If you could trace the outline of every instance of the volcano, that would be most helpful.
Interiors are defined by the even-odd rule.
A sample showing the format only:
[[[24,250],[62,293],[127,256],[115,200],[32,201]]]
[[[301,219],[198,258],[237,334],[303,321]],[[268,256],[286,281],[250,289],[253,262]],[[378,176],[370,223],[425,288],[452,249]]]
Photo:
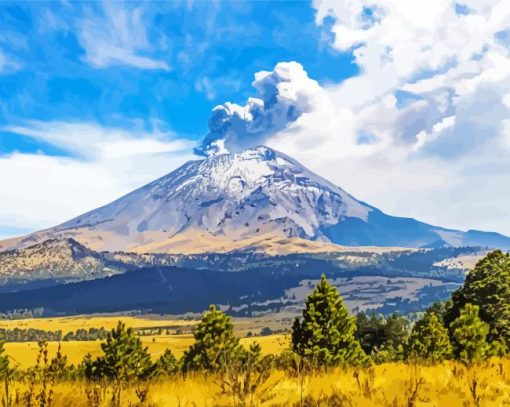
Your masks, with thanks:
[[[290,157],[262,145],[236,154],[224,154],[186,163],[174,171],[130,193],[107,205],[84,214],[55,227],[20,238],[0,242],[0,250],[21,249],[51,239],[73,239],[91,249],[99,251],[123,251],[139,253],[171,253],[210,252],[238,248],[259,241],[285,242],[294,241],[303,244],[424,248],[474,246],[510,249],[510,238],[496,233],[476,231],[458,231],[430,225],[414,219],[391,216],[357,199],[344,190],[309,170]]]

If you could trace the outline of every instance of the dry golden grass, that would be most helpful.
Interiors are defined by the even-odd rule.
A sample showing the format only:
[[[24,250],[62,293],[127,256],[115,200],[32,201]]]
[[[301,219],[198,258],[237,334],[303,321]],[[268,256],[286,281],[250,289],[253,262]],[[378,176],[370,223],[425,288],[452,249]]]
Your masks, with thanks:
[[[182,335],[142,336],[141,339],[145,346],[147,346],[154,360],[163,354],[166,348],[170,348],[177,357],[181,357],[185,350],[192,344],[194,340],[192,334]],[[33,366],[39,350],[37,342],[18,342],[14,343],[6,343],[4,347],[13,367],[24,369]],[[101,355],[100,341],[66,341],[61,343],[61,349],[63,354],[67,356],[69,363],[76,365],[82,361],[84,356],[89,353],[94,357]],[[256,341],[261,345],[263,354],[275,354],[279,353],[289,345],[289,337],[282,335],[272,335],[270,336],[251,338],[242,338],[241,343],[246,346]],[[55,356],[58,346],[58,342],[48,342],[48,354],[50,358]]]
[[[283,234],[270,229],[261,229],[256,237],[246,238],[240,234],[231,238],[205,233],[201,230],[188,230],[173,237],[169,238],[168,233],[161,231],[147,231],[138,233],[136,241],[126,240],[124,236],[112,231],[93,230],[87,227],[80,227],[72,229],[68,229],[58,237],[65,238],[73,238],[83,245],[93,250],[114,252],[123,251],[142,254],[149,253],[183,254],[220,253],[226,253],[237,250],[246,249],[258,251],[274,255],[296,253],[315,253],[357,251],[377,253],[390,251],[413,250],[408,248],[394,247],[383,248],[370,246],[362,247],[348,247],[322,242],[311,241],[299,238],[289,238]],[[55,234],[47,231],[40,231],[31,235],[31,239],[27,240],[25,236],[0,241],[0,247],[1,251],[24,248],[49,239],[55,238]]]
[[[417,407],[434,406],[440,407],[471,406],[510,406],[510,361],[495,359],[476,369],[468,369],[458,363],[448,362],[434,366],[417,366],[401,364],[385,364],[360,370],[348,369],[337,369],[327,373],[308,376],[291,376],[281,371],[273,371],[268,380],[258,387],[253,397],[247,396],[243,405],[231,394],[222,394],[219,385],[221,377],[198,375],[185,378],[179,377],[127,386],[122,392],[122,405],[180,406],[185,407],[242,406],[278,407],[289,406],[375,406],[386,407],[413,406]],[[85,383],[63,383],[55,384],[54,406],[87,406],[94,405],[87,401],[87,391],[91,394],[96,390],[102,401],[98,406],[107,406],[113,389]],[[14,382],[11,386],[11,394],[22,394],[26,389],[26,384]],[[136,393],[136,389],[149,389],[146,404],[140,404]],[[471,392],[476,380],[476,393]]]
[[[49,331],[56,331],[61,330],[63,334],[81,329],[98,328],[102,327],[109,330],[117,326],[118,321],[122,322],[128,327],[139,329],[153,329],[171,327],[180,327],[187,330],[191,329],[193,325],[197,324],[199,316],[195,320],[185,319],[178,319],[167,316],[154,315],[134,316],[104,315],[99,314],[95,315],[85,315],[49,318],[35,318],[16,320],[0,320],[0,328],[7,329],[12,329],[16,328],[23,329],[37,329]],[[266,326],[276,330],[288,327],[292,322],[294,315],[282,313],[277,315],[269,315],[256,318],[233,318],[236,332],[241,336],[245,336],[250,331],[256,333]]]
[[[50,331],[61,330],[63,334],[80,329],[98,328],[103,327],[108,330],[116,327],[119,321],[123,322],[127,327],[153,329],[172,326],[191,329],[198,321],[166,318],[158,316],[109,316],[98,315],[94,316],[81,316],[50,318],[38,318],[19,320],[6,320],[0,321],[0,328],[9,329],[38,329]],[[149,352],[156,358],[164,352],[166,348],[170,348],[175,355],[180,357],[193,341],[193,336],[189,334],[174,335],[141,336],[142,342],[149,348]],[[4,346],[13,366],[24,369],[33,365],[37,355],[38,347],[36,342],[17,342],[15,343],[6,343]],[[69,363],[78,364],[88,352],[95,358],[101,353],[100,341],[66,341],[61,343],[62,351],[68,358]],[[282,335],[271,335],[262,337],[242,338],[241,343],[248,345],[255,341],[259,342],[264,354],[275,354],[281,352],[288,344],[288,336]],[[234,322],[238,336],[244,336],[250,331],[259,332],[262,327],[269,326],[273,328],[278,328],[290,322],[259,318],[261,319],[235,319]],[[54,357],[58,346],[58,342],[48,342],[49,357]]]
[[[39,318],[16,320],[0,320],[0,328],[9,329],[19,328],[20,329],[38,329],[50,331],[54,331],[61,330],[63,334],[80,329],[98,328],[103,327],[108,330],[116,327],[119,321],[123,322],[127,327],[138,328],[156,328],[166,326],[188,326],[196,324],[198,321],[173,319],[160,319],[152,317],[114,316],[81,316],[50,318]]]
[[[148,383],[131,384],[122,390],[122,406],[179,406],[183,407],[244,406],[274,407],[287,406],[387,406],[428,407],[510,406],[510,359],[494,359],[475,369],[469,369],[457,363],[449,362],[434,366],[416,366],[404,364],[385,364],[359,370],[349,369],[336,369],[325,374],[303,375],[290,375],[282,371],[272,371],[268,380],[258,387],[252,398],[249,394],[244,405],[231,394],[221,393],[221,377],[198,374],[184,378],[179,376],[165,380],[153,380]],[[81,328],[97,327],[114,328],[120,319],[128,326],[139,328],[170,326],[188,326],[197,322],[171,319],[96,316],[41,319],[14,321],[1,321],[0,328],[34,328],[52,330],[61,329],[64,333]],[[113,388],[82,382],[62,382],[54,385],[54,406],[109,406]],[[179,358],[194,340],[191,334],[173,335],[141,336],[142,340],[155,360],[169,347]],[[33,366],[38,352],[37,343],[7,343],[4,348],[11,359],[11,366],[24,369]],[[62,351],[73,365],[79,363],[87,352],[97,357],[101,352],[100,341],[77,342],[62,342]],[[246,346],[256,341],[261,345],[263,354],[278,354],[289,346],[289,335],[273,335],[262,337],[242,338],[241,343]],[[268,321],[260,320],[238,320],[237,324],[238,332],[244,333],[251,329],[255,332]],[[27,389],[27,383],[12,382],[10,392],[11,396],[22,395]],[[141,404],[135,390],[148,388],[148,397],[145,404]],[[50,358],[55,355],[58,344],[52,341],[48,345]],[[87,392],[90,398],[94,393],[100,400],[100,404],[92,404],[87,398]],[[5,390],[0,387],[0,398]]]

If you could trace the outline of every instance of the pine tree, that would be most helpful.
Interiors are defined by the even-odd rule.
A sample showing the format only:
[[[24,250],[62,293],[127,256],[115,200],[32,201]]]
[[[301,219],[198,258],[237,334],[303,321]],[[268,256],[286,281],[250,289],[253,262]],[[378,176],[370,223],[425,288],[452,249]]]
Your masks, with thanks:
[[[82,361],[78,366],[78,376],[81,376],[91,380],[95,380],[100,378],[100,374],[97,370],[97,365],[93,359],[90,353],[87,353],[84,357]]]
[[[363,312],[356,315],[356,325],[357,329],[355,335],[365,353],[369,356],[374,349],[380,346],[384,343],[383,333],[384,323],[382,316],[373,315],[369,316]]]
[[[459,317],[450,325],[453,340],[452,343],[454,351],[456,357],[464,363],[469,364],[484,359],[487,355],[490,349],[486,340],[489,330],[489,325],[479,318],[479,308],[477,305],[467,304],[461,309]]]
[[[220,310],[219,310],[212,304],[209,309],[203,316],[194,333],[195,342],[183,356],[183,370],[185,371],[201,369],[211,371],[218,371],[225,368],[233,360],[237,359],[243,355],[243,349],[234,334],[233,325],[230,318]]]
[[[107,336],[106,341],[101,344],[101,348],[104,354],[95,361],[92,366],[86,367],[85,371],[91,375],[91,378],[97,378],[104,377],[109,379],[126,381],[135,378],[143,378],[148,376],[152,370],[152,365],[147,347],[143,347],[140,338],[135,334],[131,328],[126,329],[125,325],[119,321],[117,328],[113,329]]]
[[[467,304],[479,305],[479,316],[481,320],[489,324],[488,342],[497,340],[504,346],[510,344],[510,254],[497,250],[490,253],[476,264],[475,268],[469,272],[462,287],[452,294],[452,305],[445,314],[445,323],[447,327],[459,317],[461,309]]]
[[[155,376],[171,376],[179,372],[180,367],[179,362],[173,354],[170,349],[166,349],[164,353],[158,360],[155,364],[154,369],[152,374]]]
[[[323,275],[320,282],[307,299],[302,314],[302,319],[296,318],[292,328],[292,345],[294,352],[307,359],[315,366],[329,366],[341,364],[362,364],[367,362],[368,358],[361,348],[359,343],[355,338],[356,327],[355,318],[349,315],[348,311],[335,287],[330,284]]]
[[[356,317],[356,322],[357,328],[356,333],[356,337],[365,353],[372,356],[379,354],[378,361],[396,361],[401,359],[402,355],[401,349],[405,343],[408,336],[408,321],[396,313],[386,317],[379,315],[371,315],[369,318],[365,313],[361,312]]]
[[[4,378],[8,376],[9,372],[9,360],[7,355],[4,355],[5,350],[4,347],[4,343],[0,341],[0,378]]]
[[[54,380],[57,379],[59,380],[65,378],[69,372],[68,373],[67,356],[62,353],[61,348],[61,344],[59,343],[55,357],[51,359],[50,363],[48,367],[48,371],[51,376]]]
[[[444,327],[435,313],[427,313],[424,317],[415,324],[410,335],[407,346],[406,352],[408,359],[421,359],[426,361],[435,363],[452,357],[452,348],[448,334],[448,330]]]
[[[437,316],[440,321],[440,322],[444,324],[444,320],[445,314],[449,311],[452,306],[451,298],[447,300],[437,301],[432,304],[427,308],[426,312],[429,313],[433,313]]]

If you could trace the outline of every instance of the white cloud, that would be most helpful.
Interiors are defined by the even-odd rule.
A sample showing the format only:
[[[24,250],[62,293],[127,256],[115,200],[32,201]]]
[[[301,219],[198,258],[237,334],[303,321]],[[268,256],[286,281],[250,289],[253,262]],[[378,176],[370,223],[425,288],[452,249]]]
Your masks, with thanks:
[[[183,140],[178,140],[162,132],[147,133],[104,128],[96,124],[55,122],[31,122],[25,126],[11,127],[3,129],[39,140],[75,154],[77,158],[18,153],[0,157],[0,173],[9,175],[0,177],[0,226],[33,230],[53,226],[94,208],[103,205],[148,182],[171,171],[187,160],[193,158],[190,153],[191,144]]]
[[[217,97],[220,90],[224,92],[226,91],[233,92],[238,91],[241,85],[241,81],[237,79],[226,77],[211,78],[206,76],[200,78],[195,81],[195,90],[199,92],[204,93],[209,100],[213,100]]]
[[[317,23],[322,24],[327,16],[333,17],[334,47],[340,51],[351,51],[362,73],[339,84],[320,89],[324,103],[299,119],[271,141],[271,145],[297,157],[359,197],[393,214],[412,216],[434,223],[452,227],[488,229],[510,234],[509,191],[501,186],[510,183],[510,149],[503,148],[508,140],[506,121],[510,116],[510,106],[505,101],[510,93],[510,49],[497,41],[497,33],[510,28],[510,3],[504,0],[491,2],[465,1],[469,14],[457,14],[454,1],[434,0],[424,2],[401,0],[324,0],[315,2]],[[370,134],[372,143],[359,144],[359,134]]]
[[[506,119],[508,120],[503,120],[501,123],[500,132],[500,136],[501,142],[506,149],[510,152],[510,119]]]
[[[3,73],[10,73],[14,72],[18,70],[22,67],[22,64],[18,61],[9,56],[4,52],[0,48],[0,74]]]
[[[509,49],[497,43],[497,33],[510,27],[510,3],[500,0],[489,5],[475,1],[463,2],[470,12],[466,14],[457,14],[454,1],[434,0],[423,2],[396,0],[355,0],[334,1],[316,1],[318,24],[322,23],[328,15],[336,20],[333,29],[335,36],[333,47],[343,51],[353,49],[355,60],[363,72],[358,76],[350,79],[339,85],[328,88],[333,103],[337,106],[349,109],[356,118],[355,130],[360,131],[370,122],[372,132],[381,139],[389,137],[395,142],[413,145],[415,150],[422,144],[424,133],[436,133],[437,144],[442,142],[441,134],[466,132],[466,121],[474,121],[488,102],[494,112],[489,119],[485,113],[472,130],[479,131],[492,120],[498,122],[509,114],[510,110],[499,101],[496,107],[492,105],[495,99],[500,99],[508,90],[510,83],[510,66]],[[404,107],[398,105],[399,92],[406,92],[416,99]],[[444,128],[437,127],[446,117],[457,116],[455,124]],[[463,136],[458,142],[468,143],[472,137]],[[483,141],[487,142],[494,134],[487,134]],[[493,128],[487,129],[486,133],[494,133]]]
[[[180,139],[172,140],[173,135],[156,130],[151,133],[139,131],[128,131],[117,128],[105,128],[93,123],[83,123],[29,121],[22,125],[8,125],[0,128],[1,130],[30,137],[36,140],[56,146],[63,150],[89,160],[120,158],[143,154],[168,153],[186,149],[189,144]]]
[[[142,4],[135,7],[128,7],[129,3],[127,4],[104,2],[102,6],[103,12],[102,16],[90,13],[80,21],[78,28],[80,42],[86,52],[85,60],[95,67],[102,68],[114,65],[126,65],[142,69],[151,69],[170,70],[169,66],[165,61],[151,57],[149,53],[154,50],[147,37]]]
[[[510,1],[500,0],[491,2],[466,0],[460,13],[455,1],[363,0],[316,0],[316,22],[322,25],[327,17],[333,19],[334,49],[352,52],[361,73],[338,84],[321,87],[305,75],[296,80],[291,76],[285,84],[294,94],[303,94],[312,101],[295,119],[282,122],[277,127],[272,120],[259,122],[255,134],[244,131],[256,122],[249,115],[257,104],[252,102],[244,106],[225,104],[218,109],[228,124],[233,116],[241,125],[243,142],[264,140],[267,144],[293,156],[358,197],[392,214],[415,217],[430,223],[464,229],[473,228],[499,231],[510,235],[510,192],[502,186],[510,184],[509,134],[510,104],[510,49],[499,33],[510,30]],[[213,138],[225,141],[226,149],[238,144],[237,134],[224,137]]]

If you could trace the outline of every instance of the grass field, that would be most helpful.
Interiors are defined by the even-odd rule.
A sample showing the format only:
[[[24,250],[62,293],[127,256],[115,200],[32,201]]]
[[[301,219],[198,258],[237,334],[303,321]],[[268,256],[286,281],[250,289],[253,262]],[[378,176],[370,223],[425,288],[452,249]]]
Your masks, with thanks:
[[[98,328],[103,327],[109,330],[117,326],[118,321],[122,321],[126,326],[139,329],[154,329],[170,327],[179,327],[190,330],[198,322],[194,320],[171,319],[162,317],[101,316],[78,316],[76,317],[46,318],[0,321],[0,328],[11,329],[17,328],[22,329],[32,328],[52,331],[61,330],[63,334],[80,329]],[[178,358],[193,342],[193,334],[167,335],[160,335],[140,336],[142,340],[155,360],[169,347]],[[36,342],[11,342],[4,345],[7,354],[10,358],[12,367],[24,369],[34,365],[38,351],[38,346]],[[63,341],[61,345],[62,352],[67,356],[69,363],[76,364],[81,362],[85,354],[90,353],[94,358],[101,353],[100,341]],[[241,343],[247,346],[255,341],[261,345],[263,354],[278,353],[288,346],[288,336],[280,335],[261,336],[241,339]],[[234,322],[239,336],[244,336],[248,331],[259,332],[261,328],[266,326],[274,327],[279,325],[272,320],[256,319],[239,319]],[[53,357],[58,349],[58,342],[48,342],[49,357]]]
[[[324,407],[356,406],[405,407],[434,407],[510,406],[510,361],[494,359],[476,368],[469,369],[457,363],[447,362],[433,366],[420,366],[401,364],[385,364],[363,369],[336,369],[327,373],[310,375],[293,375],[280,371],[273,371],[267,380],[262,382],[253,393],[239,396],[221,389],[222,379],[218,376],[205,376],[200,374],[183,378],[179,376],[163,380],[128,385],[122,389],[121,406],[213,407],[220,406],[285,407],[289,406]],[[109,385],[63,382],[53,385],[53,406],[109,406],[113,389]],[[27,387],[27,383],[13,382],[9,392],[14,398],[23,394]],[[140,402],[140,390],[147,391],[144,403]]]
[[[166,348],[170,348],[174,354],[178,357],[182,356],[183,352],[193,343],[193,336],[189,334],[187,335],[151,336],[141,337],[142,342],[147,346],[154,360],[158,358],[164,352]],[[23,369],[33,366],[39,349],[37,342],[17,342],[15,343],[5,343],[4,348],[11,361],[11,366]],[[69,363],[76,364],[81,362],[85,354],[89,353],[94,357],[101,355],[100,341],[70,341],[68,342],[61,342],[61,349],[63,354],[67,356]],[[241,343],[247,346],[255,341],[261,345],[263,354],[276,354],[280,352],[288,346],[289,340],[288,336],[282,335],[270,335],[270,336],[247,338],[242,338]],[[58,346],[58,342],[48,342],[48,349],[50,358],[55,356]]]
[[[156,315],[132,316],[106,315],[93,315],[89,316],[76,316],[52,318],[35,318],[16,320],[0,320],[0,328],[9,329],[19,328],[20,329],[38,329],[52,331],[61,330],[63,334],[80,329],[99,328],[103,327],[108,330],[116,327],[119,321],[123,322],[126,326],[138,329],[153,329],[171,327],[180,327],[189,329],[194,325],[198,323],[199,316],[195,319],[179,319],[172,317]],[[292,324],[293,316],[282,313],[277,315],[269,315],[258,318],[233,318],[236,331],[241,336],[245,336],[249,331],[253,332],[257,332],[264,327],[268,327],[274,330],[280,330],[288,327]]]
[[[134,328],[155,328],[167,326],[192,326],[197,322],[193,320],[171,319],[163,318],[159,319],[148,317],[118,316],[76,316],[74,317],[46,318],[36,318],[16,320],[6,320],[0,321],[0,328],[9,329],[19,328],[20,329],[38,329],[52,331],[61,330],[63,334],[80,329],[98,328],[103,327],[108,330],[116,327],[119,321],[123,322],[126,326]]]
[[[303,375],[298,372],[273,370],[267,379],[257,385],[255,391],[237,395],[230,391],[232,383],[226,386],[224,377],[197,373],[183,377],[179,375],[164,380],[156,379],[146,382],[127,384],[122,390],[122,406],[180,406],[184,407],[249,406],[270,407],[301,406],[362,406],[453,407],[510,406],[510,359],[493,359],[475,368],[468,368],[458,363],[448,362],[432,366],[424,366],[399,363],[389,363],[356,370],[352,368],[337,368],[326,373]],[[0,322],[0,328],[60,330],[64,333],[93,327],[111,329],[121,320],[128,326],[139,329],[157,329],[167,327],[184,327],[190,330],[197,321],[167,318],[158,316],[131,317],[109,316],[50,318]],[[52,384],[53,406],[110,406],[113,390],[112,385],[65,381]],[[234,319],[236,332],[245,347],[256,341],[261,345],[263,354],[278,354],[289,347],[289,335],[281,334],[246,337],[247,332],[258,333],[263,326],[275,329],[288,323],[288,317],[277,319]],[[165,334],[160,335],[142,335],[141,339],[155,360],[168,348],[179,358],[194,340],[191,334]],[[37,343],[32,342],[5,343],[5,349],[11,360],[11,367],[25,369],[34,365],[38,351]],[[68,358],[69,363],[78,364],[87,352],[96,357],[101,353],[100,341],[70,341],[61,343],[62,351]],[[9,391],[12,398],[22,400],[22,396],[27,390],[28,383],[12,381]],[[59,343],[48,342],[49,358],[55,355]],[[140,396],[146,391],[146,400],[140,403]],[[26,405],[21,402],[8,404],[19,407]],[[0,385],[0,399],[6,390]],[[37,394],[39,388],[37,383],[33,391]]]

